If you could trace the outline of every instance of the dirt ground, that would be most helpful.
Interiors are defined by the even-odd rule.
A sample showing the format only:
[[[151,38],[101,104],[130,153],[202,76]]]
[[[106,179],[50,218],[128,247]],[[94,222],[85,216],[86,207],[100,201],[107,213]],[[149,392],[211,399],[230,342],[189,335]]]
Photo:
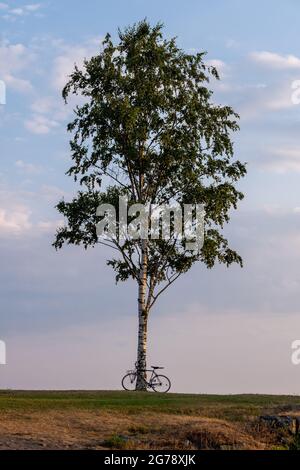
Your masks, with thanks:
[[[43,412],[36,411],[32,412],[1,411],[0,418],[0,449],[31,449],[35,450],[48,449],[153,449],[211,449],[215,448],[228,449],[264,449],[271,448],[275,443],[265,438],[267,434],[259,435],[254,424],[234,423],[219,419],[151,413],[130,416],[115,412],[82,410],[54,411],[48,410]]]

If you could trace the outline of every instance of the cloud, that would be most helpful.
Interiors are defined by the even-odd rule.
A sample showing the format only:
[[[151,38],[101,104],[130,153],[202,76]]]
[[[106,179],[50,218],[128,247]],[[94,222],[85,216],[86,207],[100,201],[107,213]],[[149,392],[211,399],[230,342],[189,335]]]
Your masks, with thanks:
[[[85,59],[95,54],[99,49],[102,38],[94,37],[87,41],[82,45],[69,46],[60,40],[53,41],[53,46],[57,48],[59,52],[53,62],[51,78],[51,86],[55,93],[53,96],[45,96],[37,97],[31,105],[31,110],[33,111],[33,115],[25,121],[25,127],[31,132],[38,134],[47,134],[57,127],[61,123],[66,120],[72,111],[70,106],[64,106],[61,96],[61,91],[67,82],[69,76],[74,69],[75,63],[81,68]],[[72,105],[78,104],[79,98],[74,98],[70,100]]]
[[[58,220],[42,221],[38,222],[36,226],[38,231],[44,233],[54,234],[58,228],[64,226],[64,220],[62,219],[56,219]]]
[[[47,114],[53,111],[54,106],[53,99],[52,97],[44,97],[36,99],[33,103],[32,102],[31,108],[33,112],[40,114]]]
[[[20,170],[24,173],[32,175],[35,174],[39,174],[41,171],[41,167],[38,166],[30,163],[27,163],[22,160],[17,160],[15,163],[15,167],[19,170]]]
[[[9,74],[4,74],[6,75],[3,75],[4,80],[7,86],[19,92],[24,93],[28,93],[33,91],[33,87],[30,81],[25,79],[17,78]]]
[[[30,132],[35,134],[40,135],[48,134],[50,131],[59,126],[59,124],[57,121],[53,120],[41,115],[33,115],[32,117],[26,120],[24,124],[26,129]]]
[[[15,9],[10,9],[9,12],[10,14],[20,16],[24,14],[24,10],[21,8],[13,8]]]
[[[9,240],[11,236],[25,236],[29,239],[36,240],[36,238],[46,233],[55,233],[57,227],[63,225],[63,221],[57,218],[57,213],[54,206],[62,196],[67,193],[54,186],[42,186],[34,192],[26,191],[22,189],[22,182],[20,187],[14,189],[8,188],[3,183],[0,187],[0,236],[1,240]],[[17,159],[15,166],[19,171],[27,175],[32,175],[39,174],[43,168]]]
[[[62,41],[57,41],[53,44],[59,49],[59,54],[55,59],[53,63],[53,69],[51,81],[52,88],[56,91],[54,96],[45,96],[37,97],[31,105],[32,115],[24,121],[25,129],[32,133],[42,135],[48,134],[59,126],[59,124],[66,120],[71,112],[71,108],[64,105],[60,95],[56,92],[61,91],[68,80],[68,76],[73,72],[75,63],[80,67],[82,66],[85,58],[91,56],[97,52],[101,39],[98,37],[94,37],[80,46],[73,46],[67,45]],[[75,99],[70,102],[78,103],[78,100]]]
[[[266,119],[266,113],[273,113],[284,110],[290,111],[291,109],[295,107],[292,100],[292,95],[291,82],[288,80],[278,80],[278,82],[269,85],[263,84],[260,86],[249,88],[247,94],[245,93],[245,89],[239,93],[240,101],[238,104],[237,109],[243,120],[262,118]]]
[[[30,230],[32,226],[31,218],[32,214],[32,209],[29,202],[30,194],[23,191],[21,189],[17,190],[13,190],[0,182],[0,236],[2,237],[19,235]]]
[[[0,207],[0,235],[9,233],[17,235],[22,233],[28,230],[33,226],[30,222],[31,210],[27,206],[21,205],[16,205],[9,210],[4,208]]]
[[[280,148],[270,149],[267,153],[265,157],[260,161],[260,165],[264,168],[279,174],[282,174],[291,172],[295,173],[300,173],[300,148],[295,148],[287,147],[285,148]]]
[[[24,6],[25,10],[32,12],[34,12],[40,9],[41,8],[41,4],[39,3],[35,3],[37,4],[31,4]]]
[[[51,116],[53,120],[58,121],[62,121],[66,119],[70,112],[70,111],[64,104],[60,96],[59,97],[56,93],[55,96],[50,96],[40,97],[35,100],[31,105],[31,109],[35,114],[47,116],[47,115]]]
[[[224,78],[229,69],[229,66],[223,61],[219,59],[212,59],[207,61],[206,60],[206,65],[215,67],[219,73],[219,75],[222,77],[220,78]]]
[[[0,71],[3,72],[14,70],[21,70],[25,68],[32,60],[32,56],[24,45],[20,43],[12,44],[8,42],[3,42],[0,46],[0,61],[1,67]]]
[[[30,14],[34,14],[41,8],[41,4],[40,3],[30,4],[25,5],[21,7],[11,8],[9,8],[7,4],[1,3],[0,4],[0,9],[5,10],[5,14],[3,17],[4,19],[9,21],[13,21],[18,17],[22,17],[27,16]]]
[[[53,66],[52,83],[53,87],[57,90],[61,91],[67,82],[70,75],[73,72],[75,63],[80,69],[83,65],[84,59],[92,56],[98,52],[102,38],[96,37],[91,39],[84,44],[80,45],[71,46],[63,44],[61,46],[61,53],[55,58]]]
[[[56,186],[44,184],[41,188],[40,192],[40,196],[44,198],[47,203],[47,204],[51,205],[51,207],[64,197],[67,198],[71,198],[71,194],[70,194],[66,191]]]
[[[87,52],[85,48],[70,48],[65,55],[58,56],[55,60],[54,66],[53,79],[53,86],[58,90],[62,90],[67,82],[70,75],[74,69],[75,62],[80,68],[82,65]]]
[[[282,84],[282,86],[280,86],[276,89],[271,91],[269,94],[268,98],[266,101],[266,108],[270,109],[271,110],[281,110],[285,109],[292,108],[294,105],[292,101],[292,97],[291,90],[289,84]]]
[[[279,54],[266,51],[259,52],[252,52],[250,55],[251,59],[256,62],[267,67],[278,69],[300,69],[300,58],[293,55],[286,55],[284,56]]]
[[[227,66],[224,61],[223,61],[219,59],[213,59],[206,61],[206,63],[208,66],[212,66],[218,69],[219,70],[226,68]]]
[[[39,236],[45,233],[50,234],[54,234],[57,228],[64,225],[64,221],[62,219],[50,220],[40,220],[33,223],[32,217],[33,213],[30,207],[22,204],[13,204],[10,209],[4,208],[0,206],[0,237],[23,236],[25,235],[30,236]]]
[[[17,91],[24,93],[32,92],[32,86],[29,80],[18,75],[29,68],[35,58],[34,54],[25,46],[21,43],[13,44],[6,42],[2,42],[0,45],[0,78],[6,82],[8,86]]]

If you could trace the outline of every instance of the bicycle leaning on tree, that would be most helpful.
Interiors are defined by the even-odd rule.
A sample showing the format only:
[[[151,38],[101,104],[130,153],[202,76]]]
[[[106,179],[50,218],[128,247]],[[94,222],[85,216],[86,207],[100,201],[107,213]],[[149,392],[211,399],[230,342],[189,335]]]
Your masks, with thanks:
[[[136,381],[139,373],[141,374],[146,387],[148,389],[155,391],[155,392],[166,393],[171,389],[171,383],[168,377],[157,373],[158,370],[164,369],[164,367],[155,366],[151,366],[153,369],[148,369],[138,370],[136,362],[134,370],[129,370],[122,380],[122,387],[127,391],[132,391],[136,389]],[[150,377],[151,378],[147,379],[147,373],[150,373]]]

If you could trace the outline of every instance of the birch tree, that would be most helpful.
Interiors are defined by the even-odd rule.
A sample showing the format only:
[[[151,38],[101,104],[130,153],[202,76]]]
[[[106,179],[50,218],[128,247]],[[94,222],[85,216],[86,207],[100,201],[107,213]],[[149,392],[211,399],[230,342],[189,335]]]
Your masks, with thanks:
[[[147,363],[147,331],[150,312],[162,294],[197,262],[202,262],[210,269],[217,263],[242,265],[242,258],[230,245],[222,233],[223,225],[229,222],[231,210],[236,208],[243,195],[237,188],[237,181],[246,174],[246,166],[234,158],[232,136],[238,129],[238,116],[231,107],[218,105],[213,102],[210,81],[219,79],[217,69],[205,64],[205,53],[188,54],[178,47],[176,38],[164,38],[162,24],[151,25],[145,20],[119,32],[116,44],[108,33],[97,55],[85,61],[82,68],[75,67],[63,91],[65,101],[73,94],[81,96],[81,104],[74,109],[74,120],[67,126],[71,136],[70,145],[72,164],[67,173],[78,183],[78,191],[72,202],[60,201],[56,208],[65,217],[66,225],[57,231],[54,245],[58,250],[64,243],[94,247],[98,245],[109,245],[112,254],[106,262],[115,272],[117,282],[132,279],[136,282],[138,293],[137,389],[145,390],[143,378]],[[131,205],[139,203],[147,207],[172,204],[202,204],[205,209],[204,243],[200,251],[196,253],[186,248],[183,240],[171,234],[170,239],[126,238],[99,238],[96,228],[101,218],[96,211],[100,204],[112,204],[118,210],[120,197],[126,197]]]

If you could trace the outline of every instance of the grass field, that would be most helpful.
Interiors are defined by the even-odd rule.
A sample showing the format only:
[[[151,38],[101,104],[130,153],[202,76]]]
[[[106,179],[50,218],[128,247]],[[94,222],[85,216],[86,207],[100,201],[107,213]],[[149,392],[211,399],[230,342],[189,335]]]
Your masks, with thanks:
[[[223,396],[219,395],[161,394],[133,392],[78,392],[74,391],[58,392],[1,391],[0,396],[0,448],[5,449],[108,449],[228,449],[232,448],[247,449],[269,449],[278,448],[287,449],[298,445],[298,437],[288,429],[272,429],[262,426],[259,416],[264,415],[291,416],[300,420],[300,396],[236,395]]]

